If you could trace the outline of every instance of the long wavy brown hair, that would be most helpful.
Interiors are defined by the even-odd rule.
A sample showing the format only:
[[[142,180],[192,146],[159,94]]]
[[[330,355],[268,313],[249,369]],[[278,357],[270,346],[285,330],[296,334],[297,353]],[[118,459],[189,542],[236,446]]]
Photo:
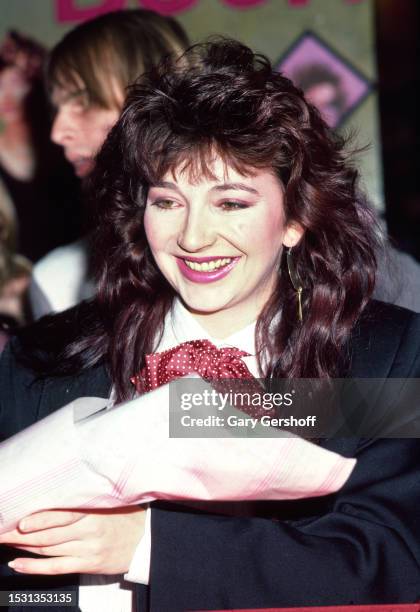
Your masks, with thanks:
[[[218,40],[192,47],[177,61],[160,65],[132,87],[120,119],[110,133],[99,155],[91,181],[91,193],[96,208],[97,228],[94,238],[94,265],[98,284],[97,299],[77,311],[77,339],[67,344],[62,354],[61,372],[88,367],[103,359],[107,361],[118,399],[129,398],[134,393],[129,378],[142,367],[145,354],[152,352],[163,329],[163,321],[175,294],[156,265],[147,243],[143,220],[148,189],[168,171],[186,167],[197,176],[211,173],[211,161],[216,153],[241,173],[248,174],[255,168],[272,169],[284,185],[286,219],[301,224],[305,230],[303,238],[293,250],[294,263],[303,282],[303,322],[298,321],[296,293],[290,281],[284,261],[280,264],[276,289],[257,320],[258,355],[270,356],[263,375],[270,377],[332,377],[340,375],[345,359],[345,347],[351,331],[372,293],[375,276],[375,222],[370,209],[358,189],[358,171],[347,161],[343,140],[331,132],[316,110],[290,80],[273,70],[268,59],[233,40]]]

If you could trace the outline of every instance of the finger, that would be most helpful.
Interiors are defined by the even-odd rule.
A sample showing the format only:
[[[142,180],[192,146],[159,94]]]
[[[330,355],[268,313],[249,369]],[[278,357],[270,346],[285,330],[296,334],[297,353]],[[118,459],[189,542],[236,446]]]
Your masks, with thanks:
[[[79,543],[70,542],[51,546],[15,546],[16,549],[22,550],[47,557],[59,557],[70,556],[82,558],[85,556],[82,552],[88,552],[85,546]]]
[[[51,510],[49,511],[45,511],[33,514],[21,520],[18,527],[20,531],[25,533],[39,531],[45,529],[49,529],[53,527],[58,527],[72,524],[78,521],[85,516],[85,513],[73,511]]]
[[[52,528],[34,532],[32,533],[20,533],[19,531],[9,532],[6,537],[0,540],[1,543],[16,547],[21,546],[47,546],[74,541],[78,541],[80,538],[80,530],[77,525],[68,525],[68,526]]]
[[[0,543],[2,544],[6,544],[13,540],[17,538],[21,535],[19,531],[15,529],[0,534]]]
[[[7,564],[18,573],[24,573],[44,575],[53,575],[75,573],[81,573],[86,572],[85,563],[83,559],[76,557],[54,557],[45,559],[17,558]]]

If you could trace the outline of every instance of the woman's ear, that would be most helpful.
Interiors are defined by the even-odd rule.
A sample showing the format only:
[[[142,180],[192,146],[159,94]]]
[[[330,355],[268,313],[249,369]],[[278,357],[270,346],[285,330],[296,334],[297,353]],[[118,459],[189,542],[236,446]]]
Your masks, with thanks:
[[[296,246],[302,237],[305,231],[303,227],[298,223],[293,221],[289,223],[288,222],[285,233],[283,237],[283,245],[286,247],[292,247]]]

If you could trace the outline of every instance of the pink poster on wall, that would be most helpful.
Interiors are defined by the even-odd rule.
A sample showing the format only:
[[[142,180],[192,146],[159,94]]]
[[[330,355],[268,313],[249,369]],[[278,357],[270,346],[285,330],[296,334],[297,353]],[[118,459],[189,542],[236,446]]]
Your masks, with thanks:
[[[316,106],[327,123],[333,128],[341,126],[351,113],[360,105],[370,92],[373,84],[345,58],[312,32],[304,32],[285,53],[283,57],[277,64],[277,69],[283,73],[304,91],[306,98]]]

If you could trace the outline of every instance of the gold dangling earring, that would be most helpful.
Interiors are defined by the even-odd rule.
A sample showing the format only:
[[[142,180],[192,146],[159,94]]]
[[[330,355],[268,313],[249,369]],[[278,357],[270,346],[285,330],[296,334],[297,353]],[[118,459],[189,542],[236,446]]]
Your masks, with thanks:
[[[298,318],[301,323],[303,319],[302,300],[303,284],[294,264],[292,252],[292,247],[287,249],[287,264],[289,276],[291,283],[297,294],[298,306]]]

